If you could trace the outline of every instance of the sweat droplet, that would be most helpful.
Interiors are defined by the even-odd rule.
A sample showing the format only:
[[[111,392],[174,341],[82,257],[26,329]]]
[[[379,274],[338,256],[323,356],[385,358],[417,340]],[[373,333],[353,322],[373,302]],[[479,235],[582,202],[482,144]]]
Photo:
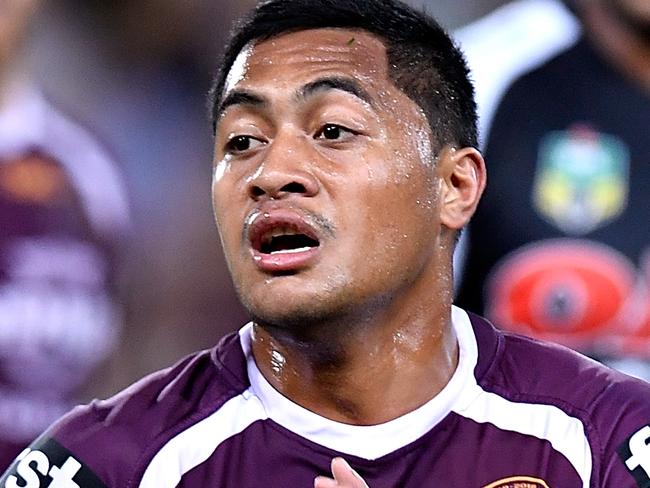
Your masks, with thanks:
[[[286,363],[285,359],[279,351],[274,350],[271,355],[271,367],[274,373],[278,375],[282,372]]]

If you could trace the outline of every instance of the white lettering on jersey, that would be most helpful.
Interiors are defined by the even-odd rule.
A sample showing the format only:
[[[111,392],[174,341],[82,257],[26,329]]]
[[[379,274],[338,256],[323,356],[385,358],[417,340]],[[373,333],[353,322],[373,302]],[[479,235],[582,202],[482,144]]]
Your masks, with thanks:
[[[73,481],[74,476],[81,470],[81,463],[72,457],[69,457],[60,468],[55,466],[50,469],[49,476],[51,477],[52,481],[48,488],[79,488],[79,485]]]
[[[42,487],[39,475],[45,476],[49,476],[52,481],[48,486],[50,488],[80,488],[78,484],[73,481],[74,476],[80,471],[82,466],[79,461],[70,456],[61,467],[54,466],[50,467],[51,463],[46,454],[37,450],[26,449],[18,457],[19,462],[16,469],[18,476],[9,475],[4,485],[4,488],[40,488]]]
[[[632,471],[639,467],[643,469],[648,477],[650,477],[650,426],[645,426],[631,437],[628,444],[631,455],[625,462],[628,469]]]

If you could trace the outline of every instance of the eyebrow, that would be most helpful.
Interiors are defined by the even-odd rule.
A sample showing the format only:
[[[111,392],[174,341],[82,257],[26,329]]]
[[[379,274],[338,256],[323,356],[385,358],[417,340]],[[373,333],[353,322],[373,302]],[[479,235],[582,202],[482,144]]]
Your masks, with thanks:
[[[299,96],[303,98],[307,98],[316,94],[319,92],[330,90],[340,90],[351,94],[372,106],[373,105],[373,101],[370,95],[356,80],[345,77],[323,77],[315,80],[305,85],[299,92]]]
[[[368,92],[354,79],[343,77],[323,77],[308,83],[301,88],[297,95],[300,98],[307,98],[316,95],[317,93],[329,90],[340,90],[351,94],[372,106],[373,102],[372,98]],[[236,105],[246,105],[256,107],[263,107],[269,104],[266,98],[246,90],[233,90],[222,101],[215,112],[214,122],[217,123],[222,114],[230,107]]]
[[[218,120],[228,107],[236,105],[245,105],[259,107],[267,105],[268,103],[266,99],[260,96],[245,90],[233,90],[227,95],[219,105],[217,110],[215,112],[215,120]]]

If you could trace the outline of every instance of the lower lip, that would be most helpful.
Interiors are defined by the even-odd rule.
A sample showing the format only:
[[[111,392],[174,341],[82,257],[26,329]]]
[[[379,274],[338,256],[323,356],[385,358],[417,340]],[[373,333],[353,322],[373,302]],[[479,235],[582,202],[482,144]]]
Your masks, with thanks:
[[[257,251],[253,251],[253,259],[257,267],[264,272],[275,273],[297,271],[309,265],[318,253],[320,248],[314,247],[303,251],[269,254],[261,253]]]

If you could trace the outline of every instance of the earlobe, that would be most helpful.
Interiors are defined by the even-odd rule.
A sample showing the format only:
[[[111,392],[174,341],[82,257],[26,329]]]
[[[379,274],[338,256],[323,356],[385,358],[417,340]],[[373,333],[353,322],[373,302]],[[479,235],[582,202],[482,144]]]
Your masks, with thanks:
[[[459,149],[446,148],[442,151],[438,163],[438,169],[441,180],[441,223],[451,229],[459,230],[465,226],[475,211],[486,184],[486,172],[485,165],[482,155],[477,149],[469,147]]]

